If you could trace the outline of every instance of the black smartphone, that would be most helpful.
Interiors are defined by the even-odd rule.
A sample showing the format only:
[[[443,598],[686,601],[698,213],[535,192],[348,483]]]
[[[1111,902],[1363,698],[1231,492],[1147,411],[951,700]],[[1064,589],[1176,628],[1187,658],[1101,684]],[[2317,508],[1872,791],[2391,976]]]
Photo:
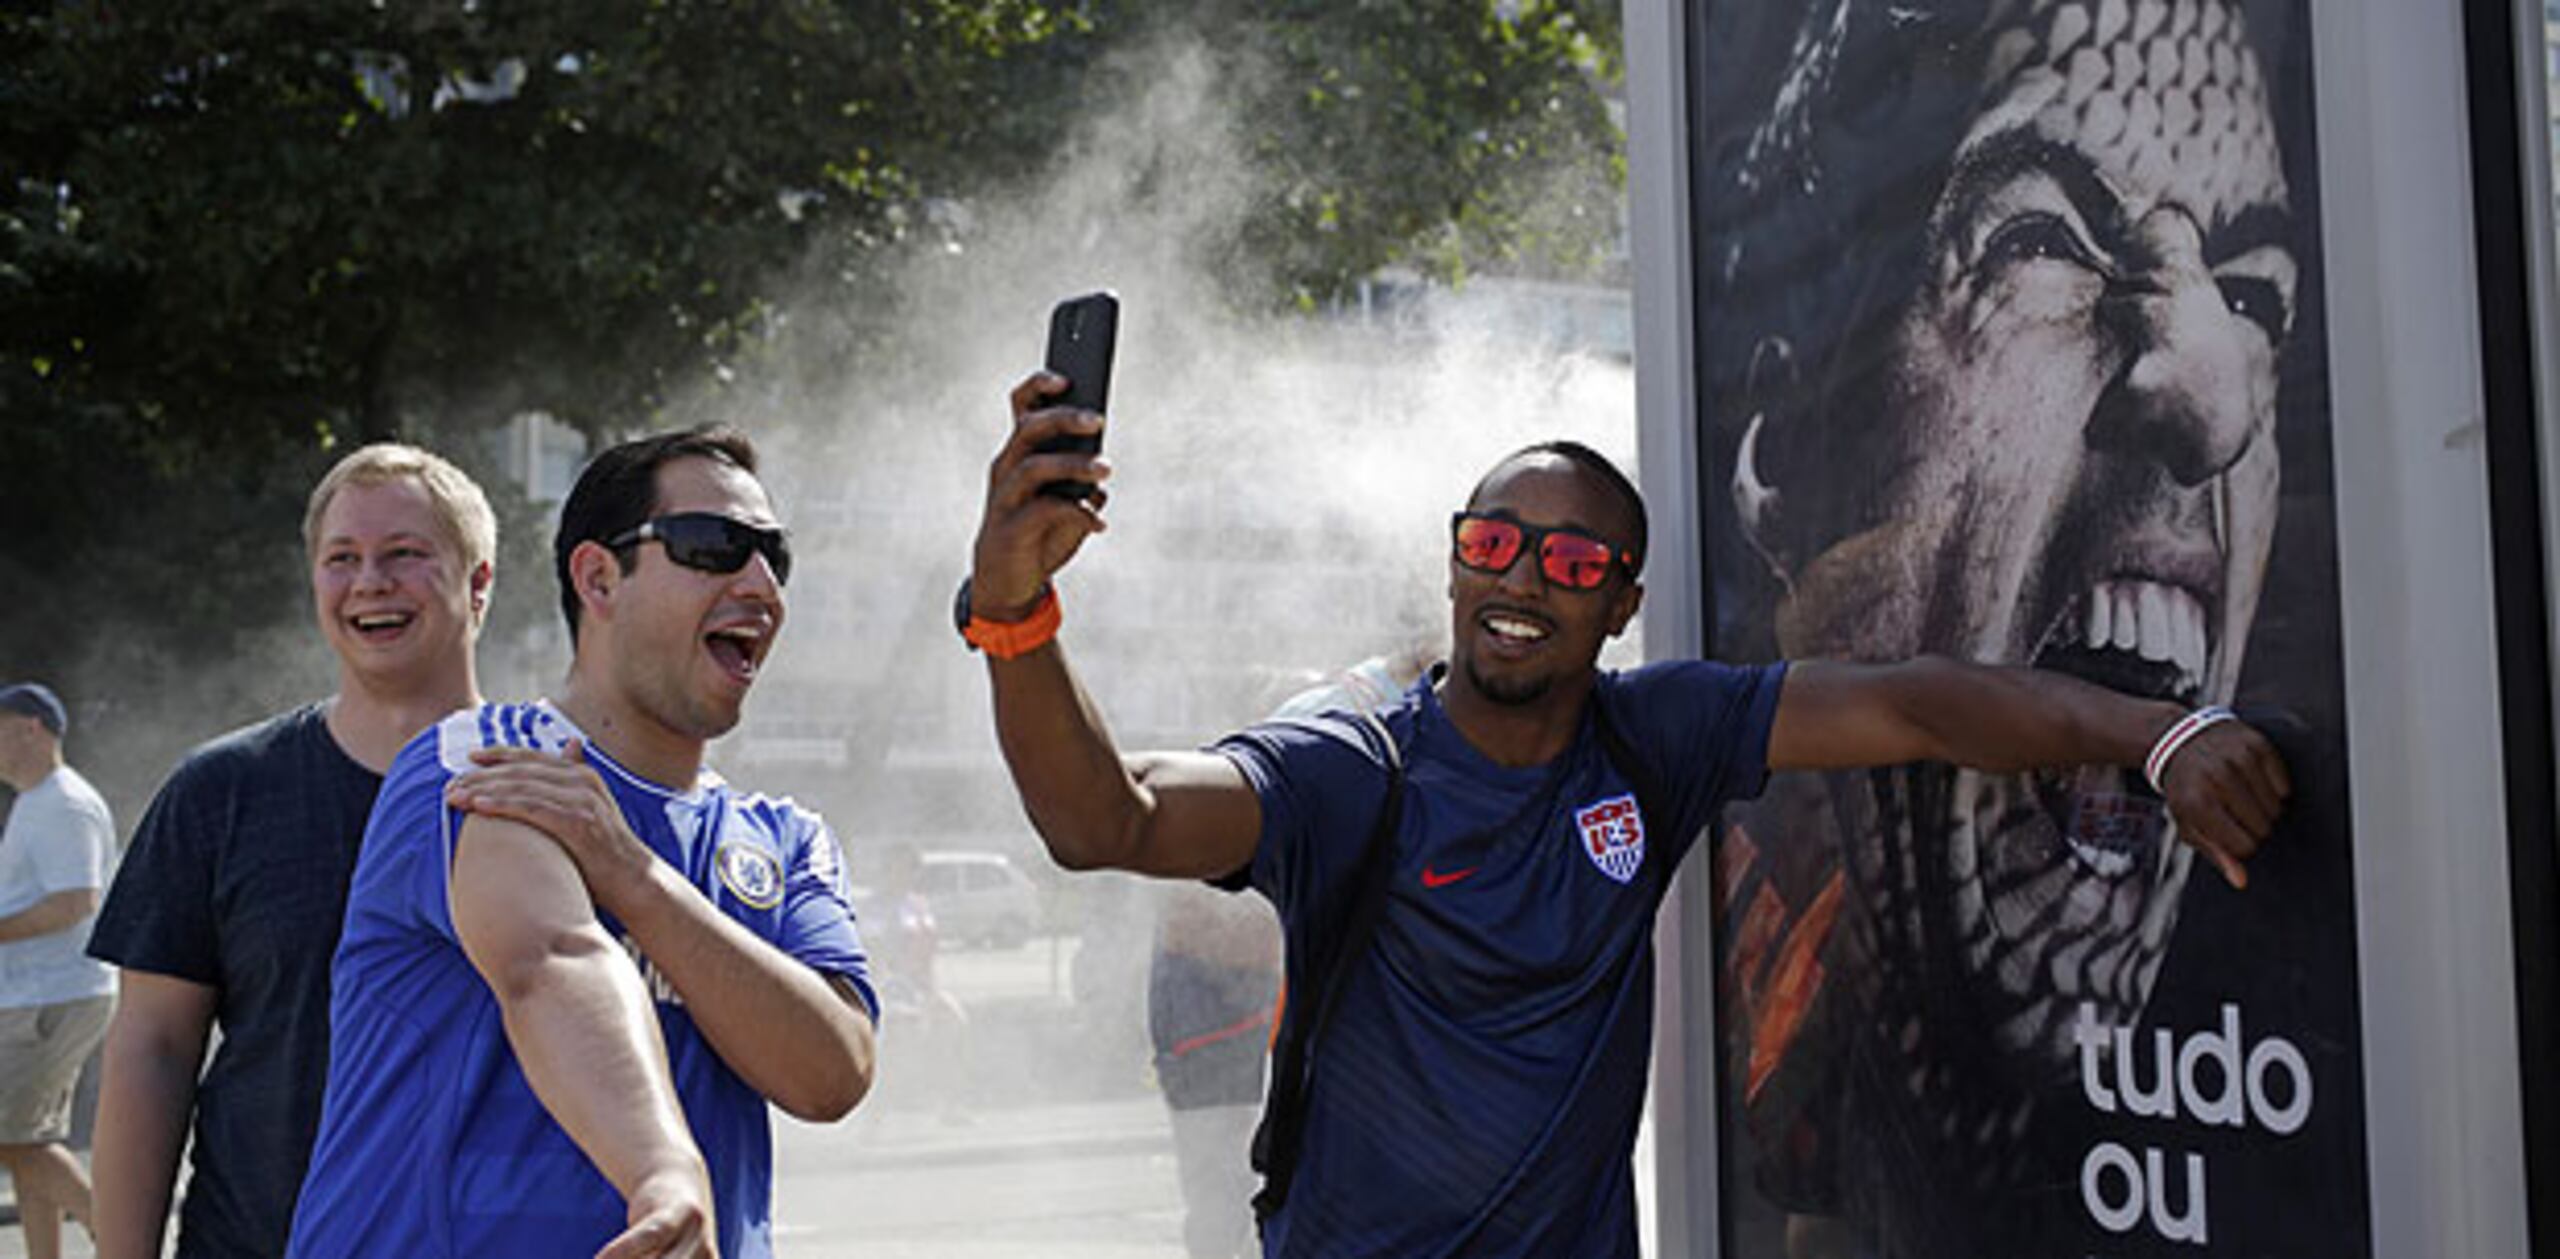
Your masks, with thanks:
[[[1118,313],[1117,295],[1105,290],[1060,301],[1051,312],[1045,363],[1045,369],[1069,380],[1068,391],[1047,399],[1047,406],[1071,406],[1107,415]],[[1065,451],[1097,452],[1101,445],[1100,435],[1057,437],[1041,445],[1042,452]],[[1089,498],[1096,489],[1090,482],[1068,480],[1047,483],[1041,492],[1064,498]]]

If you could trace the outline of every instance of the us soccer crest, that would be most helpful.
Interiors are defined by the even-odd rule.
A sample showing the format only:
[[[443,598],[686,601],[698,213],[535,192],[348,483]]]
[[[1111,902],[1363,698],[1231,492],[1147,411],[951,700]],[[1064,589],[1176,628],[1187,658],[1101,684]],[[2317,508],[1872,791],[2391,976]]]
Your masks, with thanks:
[[[1634,796],[1622,794],[1585,807],[1574,813],[1583,852],[1605,875],[1622,884],[1630,882],[1642,865],[1644,850],[1643,822]]]
[[[769,909],[781,902],[782,878],[779,863],[771,852],[753,841],[733,840],[722,845],[716,852],[714,864],[720,879],[739,900],[755,909]]]

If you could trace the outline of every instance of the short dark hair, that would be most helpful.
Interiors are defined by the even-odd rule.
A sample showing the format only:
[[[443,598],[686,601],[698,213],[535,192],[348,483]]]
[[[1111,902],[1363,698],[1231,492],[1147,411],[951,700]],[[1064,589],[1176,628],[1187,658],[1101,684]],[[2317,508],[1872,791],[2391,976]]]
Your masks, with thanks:
[[[1995,37],[2020,20],[2049,31],[2053,14],[1996,16],[1981,0],[1820,0],[1802,5],[1803,17],[1777,75],[1733,79],[1734,115],[1760,117],[1747,134],[1726,135],[1723,155],[1700,191],[1701,241],[1712,241],[1698,307],[1715,315],[1703,321],[1699,368],[1701,394],[1734,441],[1759,404],[1798,406],[1824,415],[1871,416],[1882,356],[1861,351],[1869,339],[1889,332],[1904,303],[1923,281],[1931,213],[1966,129],[1984,102],[1983,75],[1993,56]]]
[[[1601,482],[1625,504],[1633,519],[1633,536],[1625,542],[1630,553],[1625,568],[1631,580],[1639,575],[1649,548],[1649,518],[1642,496],[1633,481],[1608,458],[1585,444],[1565,438],[1539,442],[1514,451],[1494,463],[1470,494],[1471,505],[1482,493],[1485,482],[1500,469],[1518,461],[1539,456],[1561,457]]]
[[[563,507],[554,541],[555,577],[573,648],[581,619],[581,605],[570,574],[570,554],[584,541],[603,543],[638,527],[654,514],[658,500],[657,471],[667,463],[686,457],[710,458],[754,475],[758,459],[752,442],[743,432],[724,425],[707,424],[622,442],[599,453],[587,464]],[[636,561],[628,552],[617,556],[625,573],[630,572]]]

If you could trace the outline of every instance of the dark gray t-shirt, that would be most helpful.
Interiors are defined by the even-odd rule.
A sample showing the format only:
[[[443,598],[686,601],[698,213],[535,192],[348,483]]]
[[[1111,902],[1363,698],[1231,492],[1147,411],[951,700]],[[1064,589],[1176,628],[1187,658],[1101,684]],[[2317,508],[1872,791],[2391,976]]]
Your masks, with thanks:
[[[90,953],[124,968],[175,977],[216,989],[220,1040],[196,1095],[192,1176],[180,1215],[178,1259],[281,1256],[318,1122],[328,1060],[329,972],[357,853],[381,778],[351,760],[328,733],[323,706],[315,703],[221,737],[195,750],[178,766],[152,803],[115,878],[91,936]]]

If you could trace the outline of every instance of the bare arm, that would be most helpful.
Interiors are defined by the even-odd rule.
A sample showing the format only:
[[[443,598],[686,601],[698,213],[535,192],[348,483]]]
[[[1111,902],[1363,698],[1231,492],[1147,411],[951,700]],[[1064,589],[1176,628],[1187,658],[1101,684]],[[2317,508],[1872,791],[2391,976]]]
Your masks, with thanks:
[[[173,977],[126,969],[120,973],[119,1003],[105,1038],[92,1168],[95,1246],[99,1259],[159,1259],[164,1230],[219,994],[213,987]]]
[[[845,1117],[869,1090],[875,1063],[872,1022],[849,983],[826,976],[768,943],[716,907],[632,833],[607,788],[573,742],[565,759],[526,749],[492,748],[474,754],[481,767],[457,780],[447,798],[477,815],[520,822],[557,842],[574,862],[590,894],[624,924],[647,957],[684,998],[688,1011],[724,1062],[766,1097],[796,1118],[824,1123]]]
[[[2153,744],[2185,711],[2167,702],[2129,697],[2050,671],[1923,658],[1890,664],[1798,663],[1788,671],[1771,732],[1769,758],[1772,769],[1838,769],[1935,759],[1993,772],[2087,764],[2140,766]],[[2291,787],[2281,759],[2259,733],[2232,721],[2203,732],[2170,762],[2164,786],[2181,837],[2207,854],[2235,887],[2246,885],[2244,863],[2275,824]]]
[[[1072,674],[1060,645],[1053,644],[1015,660],[988,660],[999,744],[1027,813],[1055,861],[1067,869],[1116,869],[1163,877],[1204,878],[1225,875],[1251,861],[1261,831],[1260,803],[1239,769],[1224,757],[1200,752],[1154,752],[1122,756]]]
[[[684,998],[688,1011],[725,1063],[785,1112],[805,1121],[830,1122],[847,1116],[867,1093],[874,1075],[875,1051],[871,1018],[848,981],[824,975],[773,946],[721,911],[653,854],[650,867],[626,890],[604,901],[623,921],[652,962]]]
[[[0,942],[16,941],[54,933],[74,926],[94,913],[100,901],[98,888],[74,888],[51,893],[16,913],[0,918]]]
[[[1026,810],[1056,862],[1069,869],[1112,868],[1170,877],[1206,877],[1229,873],[1250,861],[1260,836],[1260,804],[1240,771],[1223,757],[1193,751],[1122,755],[1069,665],[1062,647],[1054,641],[1011,660],[988,659],[999,743]],[[1054,435],[1099,432],[1102,418],[1087,412],[1037,407],[1065,382],[1044,373],[1020,383],[1011,395],[1015,429],[990,467],[988,495],[973,558],[972,597],[977,615],[993,621],[1017,621],[1034,606],[1048,581],[1103,524],[1100,501],[1069,501],[1040,494],[1042,484],[1067,478],[1102,483],[1110,469],[1097,455],[1036,452],[1037,444]]]
[[[2185,711],[2165,702],[2129,698],[2051,671],[1970,664],[1935,656],[1888,664],[1806,661],[1789,666],[1771,734],[1769,755],[1772,769],[1828,769],[1935,760],[1996,772],[2075,763],[2139,764],[2154,739]]]
[[[498,1000],[511,1047],[538,1099],[627,1202],[631,1229],[605,1253],[711,1255],[712,1209],[707,1172],[674,1092],[659,1025],[636,968],[596,921],[588,894],[568,856],[546,836],[521,823],[475,815],[466,819],[457,840],[450,889],[453,922],[466,954]],[[667,1235],[668,1243],[637,1250],[625,1243],[641,1233]]]

